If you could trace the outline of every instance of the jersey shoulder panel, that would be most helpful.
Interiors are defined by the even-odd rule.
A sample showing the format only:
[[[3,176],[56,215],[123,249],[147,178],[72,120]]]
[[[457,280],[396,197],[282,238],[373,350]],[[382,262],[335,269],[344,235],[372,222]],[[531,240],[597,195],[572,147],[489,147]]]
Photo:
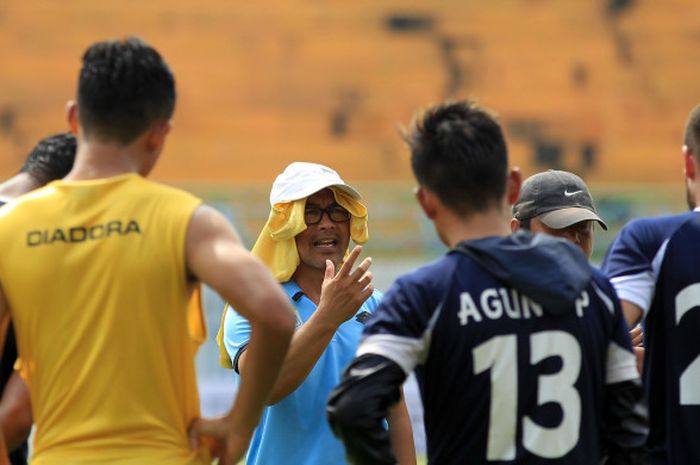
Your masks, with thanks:
[[[694,215],[693,211],[684,214],[634,219],[625,225],[611,244],[606,254],[601,268],[604,274],[610,278],[637,274],[650,271],[654,258],[665,240],[669,238],[678,227]]]

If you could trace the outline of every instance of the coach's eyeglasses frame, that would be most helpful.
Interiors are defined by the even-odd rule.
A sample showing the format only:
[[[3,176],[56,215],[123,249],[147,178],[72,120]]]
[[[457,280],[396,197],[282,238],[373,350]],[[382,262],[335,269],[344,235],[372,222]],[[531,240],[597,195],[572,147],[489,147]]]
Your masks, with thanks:
[[[325,213],[331,221],[335,223],[344,223],[350,220],[351,215],[346,209],[336,204],[337,205],[332,205],[326,208],[322,208],[314,206],[305,207],[304,216],[305,225],[314,225],[320,223]]]

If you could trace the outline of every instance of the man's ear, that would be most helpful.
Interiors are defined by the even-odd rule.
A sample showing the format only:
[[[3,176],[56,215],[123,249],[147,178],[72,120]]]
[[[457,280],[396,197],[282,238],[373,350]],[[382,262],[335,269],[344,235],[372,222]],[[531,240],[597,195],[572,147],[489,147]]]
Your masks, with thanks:
[[[74,100],[69,100],[66,104],[66,118],[69,126],[70,132],[74,135],[78,135],[79,126],[78,111],[77,102]]]
[[[512,218],[510,222],[511,231],[514,233],[520,228],[520,223],[518,219],[516,218]]]
[[[520,190],[522,183],[522,175],[518,167],[514,167],[509,171],[508,175],[506,187],[506,194],[508,205],[513,205],[518,199],[520,194]]]
[[[695,157],[693,153],[688,146],[684,145],[682,149],[684,160],[684,173],[687,180],[691,181],[695,181],[696,171],[696,162]]]
[[[434,219],[437,211],[437,207],[436,203],[437,199],[435,194],[431,191],[420,185],[415,191],[415,195],[418,202],[424,212],[429,219]]]
[[[166,120],[164,121],[158,121],[153,124],[149,130],[146,140],[146,146],[149,151],[159,153],[164,146],[166,137],[172,128],[172,124],[170,120]]]

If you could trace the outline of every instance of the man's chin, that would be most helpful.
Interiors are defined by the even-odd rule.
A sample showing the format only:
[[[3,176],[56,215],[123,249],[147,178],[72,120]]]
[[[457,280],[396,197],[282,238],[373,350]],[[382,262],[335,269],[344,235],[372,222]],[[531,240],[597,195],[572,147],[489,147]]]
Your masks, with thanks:
[[[336,273],[342,265],[343,263],[343,256],[339,256],[336,254],[332,255],[322,256],[321,260],[320,260],[325,271],[325,266],[326,260],[331,260],[335,268]]]

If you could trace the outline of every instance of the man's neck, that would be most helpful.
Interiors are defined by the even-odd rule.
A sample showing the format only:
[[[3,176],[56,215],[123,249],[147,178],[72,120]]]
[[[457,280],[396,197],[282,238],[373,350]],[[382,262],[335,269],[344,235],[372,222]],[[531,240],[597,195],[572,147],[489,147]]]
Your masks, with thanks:
[[[463,218],[451,213],[447,216],[435,220],[435,225],[442,240],[449,248],[453,248],[460,242],[466,240],[474,240],[491,236],[506,236],[511,233],[506,216],[501,210],[496,209],[492,209],[487,211],[474,213],[467,218]]]
[[[316,270],[306,266],[304,264],[300,264],[292,277],[293,281],[297,284],[305,295],[317,305],[319,305],[322,286],[325,273],[324,271]]]
[[[132,144],[124,146],[96,141],[81,141],[77,152],[73,169],[64,179],[69,180],[85,180],[107,178],[128,173],[138,173],[142,171],[143,160],[147,157]]]
[[[33,177],[29,173],[23,172],[14,176],[1,184],[0,185],[0,200],[11,200],[35,189],[41,187],[41,184]]]

